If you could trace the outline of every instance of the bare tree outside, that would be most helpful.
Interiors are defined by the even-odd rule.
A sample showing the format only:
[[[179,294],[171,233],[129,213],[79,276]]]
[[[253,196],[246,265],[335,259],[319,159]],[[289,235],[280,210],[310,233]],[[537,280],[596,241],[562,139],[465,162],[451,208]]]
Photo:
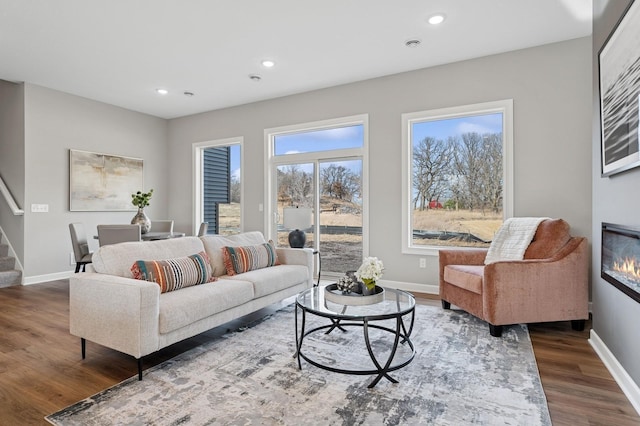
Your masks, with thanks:
[[[413,208],[421,211],[430,207],[432,201],[437,204],[446,193],[449,185],[448,178],[450,173],[453,150],[453,145],[448,142],[427,137],[422,140],[414,147],[413,156],[413,184],[414,188]]]
[[[300,165],[288,165],[283,167],[278,167],[278,201],[283,204],[292,206],[294,205],[308,207],[313,207],[313,174],[304,171]]]
[[[321,169],[320,177],[321,181],[321,188],[322,194],[342,200],[351,201],[355,197],[361,196],[361,187],[360,176],[352,171],[341,165],[330,164],[332,165]]]
[[[484,212],[488,209],[498,212],[498,204],[502,198],[502,134],[492,134],[464,133],[460,139],[451,137],[449,141],[454,148],[453,167],[452,174],[455,178],[452,190],[460,205],[472,211],[477,210]]]

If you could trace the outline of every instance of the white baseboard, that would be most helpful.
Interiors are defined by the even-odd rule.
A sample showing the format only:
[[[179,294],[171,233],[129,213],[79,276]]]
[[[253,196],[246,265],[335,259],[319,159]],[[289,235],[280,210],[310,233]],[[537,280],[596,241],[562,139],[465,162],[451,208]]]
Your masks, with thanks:
[[[629,400],[636,411],[640,414],[640,389],[623,367],[593,329],[591,329],[589,342],[622,390],[625,395]]]
[[[66,279],[72,276],[75,273],[72,271],[64,271],[66,272],[61,272],[42,275],[26,277],[23,277],[22,285],[28,285],[41,283],[51,281]]]
[[[384,287],[394,288],[406,291],[420,293],[428,294],[432,294],[436,295],[439,294],[439,285],[425,284],[421,284],[405,282],[384,280],[381,280],[380,284]]]

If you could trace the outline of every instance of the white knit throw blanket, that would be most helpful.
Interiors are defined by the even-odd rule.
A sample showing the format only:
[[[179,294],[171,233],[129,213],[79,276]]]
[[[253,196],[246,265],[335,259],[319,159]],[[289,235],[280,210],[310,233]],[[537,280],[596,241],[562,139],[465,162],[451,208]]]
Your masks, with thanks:
[[[539,224],[549,218],[545,217],[519,217],[507,219],[498,230],[489,248],[484,263],[488,264],[500,261],[511,260],[522,260],[526,250],[533,238]]]

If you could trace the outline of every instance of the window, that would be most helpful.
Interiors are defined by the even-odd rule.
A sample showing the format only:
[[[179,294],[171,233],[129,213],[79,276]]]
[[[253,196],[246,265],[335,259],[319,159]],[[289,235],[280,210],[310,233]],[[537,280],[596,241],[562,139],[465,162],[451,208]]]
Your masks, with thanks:
[[[506,100],[451,108],[403,114],[403,252],[421,254],[429,253],[437,254],[437,247],[444,246],[471,247],[487,247],[504,219],[512,215],[512,100]]]
[[[266,227],[270,236],[281,246],[289,246],[288,235],[291,230],[284,228],[284,209],[288,207],[303,207],[311,209],[310,228],[306,230],[306,246],[320,251],[322,258],[322,275],[343,275],[346,271],[358,269],[366,249],[366,233],[362,232],[366,225],[365,148],[366,144],[367,116],[356,116],[347,118],[267,130],[269,171],[268,183],[269,189],[266,204],[272,214]]]
[[[208,234],[216,234],[229,235],[241,232],[241,218],[242,214],[241,203],[241,154],[242,138],[235,138],[194,144],[194,160],[196,205],[194,223],[196,232],[201,222],[208,222]]]

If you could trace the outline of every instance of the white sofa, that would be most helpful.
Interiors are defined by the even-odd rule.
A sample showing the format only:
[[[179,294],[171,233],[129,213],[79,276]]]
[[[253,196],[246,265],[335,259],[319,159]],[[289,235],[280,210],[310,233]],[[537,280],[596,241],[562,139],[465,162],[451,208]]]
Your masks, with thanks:
[[[133,356],[138,360],[139,379],[142,379],[142,357],[163,348],[296,294],[313,285],[313,252],[307,249],[276,248],[279,265],[228,276],[223,260],[223,246],[249,246],[266,242],[261,232],[248,232],[232,236],[209,235],[201,237],[188,237],[149,242],[132,242],[103,246],[94,253],[90,271],[76,274],[70,278],[70,333],[81,338],[82,355],[84,359],[86,340],[91,341]],[[132,278],[131,266],[138,260],[159,260],[186,257],[205,250],[210,260],[213,276],[218,277],[216,281],[162,293],[157,283]]]

